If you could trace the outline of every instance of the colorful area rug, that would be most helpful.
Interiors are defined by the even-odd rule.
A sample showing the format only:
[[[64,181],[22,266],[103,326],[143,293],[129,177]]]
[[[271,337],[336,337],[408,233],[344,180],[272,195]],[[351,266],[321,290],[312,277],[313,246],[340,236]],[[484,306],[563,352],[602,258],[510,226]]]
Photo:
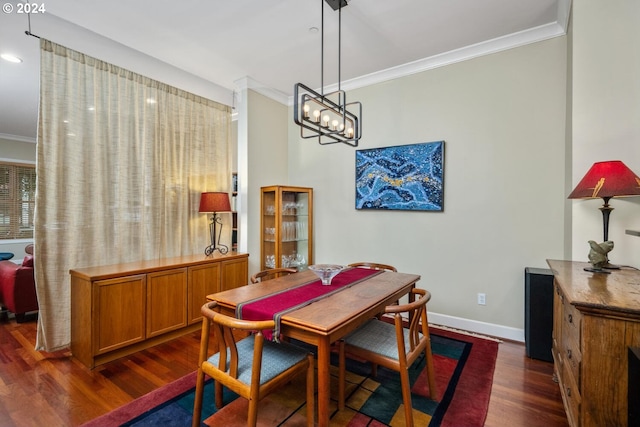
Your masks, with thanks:
[[[414,421],[416,426],[443,427],[463,426],[467,427],[482,426],[486,418],[498,348],[498,342],[479,337],[463,335],[451,331],[432,328],[432,348],[437,376],[438,397],[435,401],[428,398],[429,392],[424,370],[425,359],[418,359],[411,368]],[[399,374],[379,366],[377,378],[370,377],[370,365],[349,360],[348,365],[346,409],[338,412],[336,402],[332,401],[331,426],[369,427],[404,426],[404,419]],[[82,427],[129,426],[135,427],[156,426],[190,426],[194,399],[195,376],[194,372],[105,415],[87,423]],[[258,418],[258,426],[302,426],[306,424],[304,377],[261,400]],[[202,426],[246,426],[247,401],[225,389],[224,401],[228,403],[220,410],[215,409],[213,383],[209,380],[205,388]],[[332,395],[337,396],[337,368],[332,365]]]

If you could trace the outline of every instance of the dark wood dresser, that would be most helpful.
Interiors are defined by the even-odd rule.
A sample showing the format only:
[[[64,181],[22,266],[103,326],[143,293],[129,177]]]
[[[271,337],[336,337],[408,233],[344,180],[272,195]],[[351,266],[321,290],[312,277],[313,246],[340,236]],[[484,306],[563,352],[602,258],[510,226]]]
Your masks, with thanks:
[[[629,268],[610,270],[610,274],[587,272],[583,268],[590,267],[589,263],[555,260],[547,260],[554,275],[554,303],[553,356],[556,375],[560,385],[565,408],[570,426],[590,426],[599,427],[628,425],[628,359],[629,347],[640,347],[640,271]]]

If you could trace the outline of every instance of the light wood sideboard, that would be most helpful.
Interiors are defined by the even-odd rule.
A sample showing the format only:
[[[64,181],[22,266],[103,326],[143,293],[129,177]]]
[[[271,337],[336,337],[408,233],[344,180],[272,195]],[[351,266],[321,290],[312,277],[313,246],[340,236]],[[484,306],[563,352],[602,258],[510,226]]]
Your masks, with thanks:
[[[559,383],[570,426],[628,426],[628,348],[640,346],[640,271],[628,268],[613,270],[608,274],[588,272],[583,269],[591,264],[571,261],[547,260],[554,275],[554,302],[553,353],[555,373]]]
[[[248,254],[232,252],[224,255],[216,254],[210,256],[196,255],[85,268],[71,269],[71,350],[74,357],[90,368],[196,330],[201,326],[200,308],[206,301],[206,295],[242,286],[248,284]]]

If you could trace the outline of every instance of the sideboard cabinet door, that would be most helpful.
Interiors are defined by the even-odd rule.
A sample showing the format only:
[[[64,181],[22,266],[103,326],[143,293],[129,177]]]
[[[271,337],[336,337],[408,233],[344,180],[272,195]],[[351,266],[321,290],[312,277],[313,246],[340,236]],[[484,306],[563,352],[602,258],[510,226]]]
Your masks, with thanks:
[[[179,268],[177,269],[148,273],[147,296],[147,338],[163,334],[169,331],[179,329],[187,325],[187,268]]]
[[[94,307],[95,307],[93,327],[94,343],[94,354],[101,354],[145,340],[145,323],[146,313],[144,309],[146,296],[146,275],[142,274],[111,279],[96,281],[93,290]]]
[[[248,260],[245,256],[244,258],[239,258],[220,262],[222,270],[221,273],[220,291],[228,290],[249,284],[248,283]]]
[[[207,302],[206,296],[210,294],[217,293],[220,289],[220,263],[193,266],[188,268],[188,287],[188,323],[191,324],[201,322],[201,306]]]

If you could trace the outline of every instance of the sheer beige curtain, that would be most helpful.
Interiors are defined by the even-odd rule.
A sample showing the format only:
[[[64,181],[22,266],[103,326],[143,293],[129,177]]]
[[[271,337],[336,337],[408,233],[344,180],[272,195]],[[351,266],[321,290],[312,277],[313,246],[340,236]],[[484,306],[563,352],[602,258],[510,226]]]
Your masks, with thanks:
[[[40,309],[36,349],[50,351],[67,347],[70,342],[70,286],[69,269],[132,261],[201,253],[209,242],[207,214],[198,214],[199,194],[204,191],[228,191],[230,184],[230,108],[93,58],[43,39],[41,43],[41,92],[37,152],[37,184],[35,234],[36,285]],[[230,240],[230,218],[225,217],[227,235],[222,237],[226,245]]]

